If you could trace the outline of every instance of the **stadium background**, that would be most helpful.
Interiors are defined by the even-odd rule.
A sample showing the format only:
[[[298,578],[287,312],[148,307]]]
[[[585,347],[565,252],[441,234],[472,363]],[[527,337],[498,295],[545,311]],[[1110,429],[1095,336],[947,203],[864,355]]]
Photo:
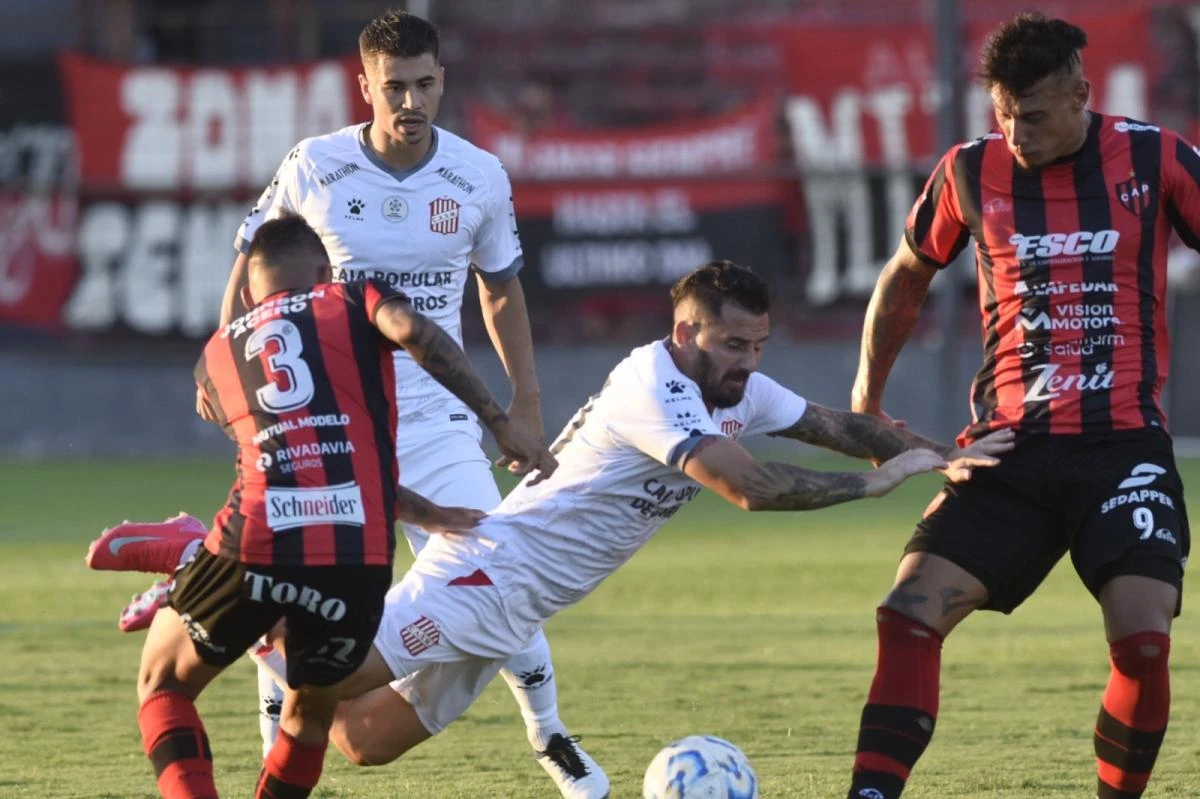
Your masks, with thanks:
[[[81,557],[94,531],[123,517],[154,519],[185,509],[204,516],[220,505],[230,481],[228,441],[194,417],[190,367],[216,316],[238,222],[293,142],[363,117],[353,84],[355,34],[383,3],[339,0],[0,0],[0,796],[144,798],[153,785],[134,721],[133,677],[143,636],[117,634],[114,621],[125,596],[146,586],[144,574],[88,574]],[[501,153],[514,179],[547,429],[552,434],[628,348],[667,331],[666,285],[709,255],[737,259],[769,275],[775,288],[774,335],[763,368],[821,403],[846,405],[867,293],[939,148],[937,32],[947,29],[932,0],[426,0],[417,6],[441,26],[448,87],[439,123]],[[589,599],[550,623],[564,717],[613,778],[614,796],[636,796],[644,767],[663,742],[698,731],[724,735],[748,751],[770,798],[842,796],[876,645],[872,609],[890,581],[901,544],[938,484],[933,475],[907,484],[889,498],[804,514],[745,514],[704,493]],[[946,646],[938,734],[906,796],[916,799],[1069,799],[1094,786],[1091,724],[1108,669],[1095,608],[1065,563],[1012,618],[980,613]],[[1042,5],[1084,25],[1093,41],[1085,56],[1098,107],[1200,135],[1199,4],[1072,0]],[[553,793],[528,751],[507,690],[494,685],[460,722],[392,767],[360,770],[331,755],[317,797],[529,798]],[[892,379],[886,407],[921,431],[945,437],[962,427],[979,340],[969,265],[946,277]],[[1200,797],[1200,627],[1190,598],[1173,634],[1173,719],[1149,795],[1159,799]],[[260,768],[249,664],[241,662],[202,699],[223,792],[247,796]],[[1174,371],[1168,397],[1175,432],[1200,437],[1195,258],[1184,249],[1173,260]],[[963,136],[988,125],[987,102],[967,79],[984,31],[1026,2],[938,0],[958,10]],[[464,310],[468,350],[499,393],[506,384],[470,298]],[[1200,478],[1200,461],[1181,461],[1185,484]],[[804,461],[815,468],[849,468],[837,459]]]
[[[438,122],[500,155],[513,178],[548,431],[554,432],[629,346],[664,333],[667,286],[678,274],[711,257],[730,257],[768,275],[776,291],[775,334],[764,367],[819,402],[846,404],[865,300],[938,148],[940,90],[933,1],[819,3],[814,0],[445,0],[419,3],[441,28],[448,89]],[[294,141],[367,117],[355,84],[357,31],[383,4],[324,0],[46,0],[34,3],[0,2],[0,383],[0,452],[20,459],[223,452],[224,438],[192,416],[189,368],[200,341],[214,325],[238,222]],[[1066,0],[1044,6],[1079,21],[1092,37],[1085,59],[1099,109],[1150,120],[1194,134],[1200,117],[1200,4]],[[979,354],[973,272],[967,257],[958,276],[944,277],[888,392],[887,407],[922,431],[948,437],[966,421],[966,390]],[[969,81],[976,53],[987,28],[1024,4],[974,1],[958,4],[961,132],[975,136],[990,125],[987,96]],[[1177,435],[1200,435],[1200,374],[1188,345],[1191,295],[1175,292],[1176,361],[1167,399]],[[500,391],[504,379],[470,297],[464,307],[468,348]],[[1181,248],[1172,262],[1176,282],[1187,286],[1196,257]]]

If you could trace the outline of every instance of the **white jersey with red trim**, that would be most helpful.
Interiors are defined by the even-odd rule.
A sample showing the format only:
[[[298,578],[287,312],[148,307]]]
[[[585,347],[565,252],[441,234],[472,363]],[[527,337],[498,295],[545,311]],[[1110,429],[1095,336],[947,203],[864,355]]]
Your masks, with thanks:
[[[433,536],[412,567],[430,578],[453,579],[480,568],[504,595],[511,626],[518,637],[531,634],[551,615],[581,600],[641,548],[669,518],[701,491],[699,485],[681,471],[692,448],[705,436],[741,437],[784,430],[801,419],[808,402],[763,374],[752,373],[743,398],[736,406],[708,411],[698,385],[677,368],[663,340],[636,349],[611,372],[604,387],[579,410],[552,446],[560,464],[551,478],[532,486],[527,479],[512,491],[470,536]]]
[[[301,214],[322,238],[334,268],[334,280],[342,282],[374,278],[408,294],[415,308],[436,322],[461,343],[461,308],[465,285],[472,267],[488,281],[500,282],[516,275],[522,265],[522,252],[516,226],[509,180],[497,157],[440,128],[433,128],[434,141],[428,156],[410,169],[396,170],[382,162],[366,140],[367,124],[357,124],[326,135],[303,140],[286,156],[276,175],[238,230],[235,246],[244,253],[261,223],[288,213]],[[396,355],[397,397],[402,432],[406,425],[473,420],[473,414],[401,350]]]

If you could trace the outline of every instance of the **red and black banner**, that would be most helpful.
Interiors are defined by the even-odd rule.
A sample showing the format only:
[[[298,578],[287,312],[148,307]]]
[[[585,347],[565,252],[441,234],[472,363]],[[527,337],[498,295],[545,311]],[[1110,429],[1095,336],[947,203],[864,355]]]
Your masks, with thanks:
[[[601,131],[522,132],[505,118],[478,105],[468,114],[471,140],[501,157],[511,177],[527,267],[522,276],[526,291],[541,299],[556,298],[553,307],[575,313],[615,316],[668,306],[663,288],[702,262],[724,257],[751,266],[770,278],[795,269],[790,224],[800,199],[795,181],[778,173],[777,102],[765,96],[747,106],[719,116],[650,127]]]
[[[723,54],[749,42],[771,64],[755,101],[725,113],[641,128],[528,132],[500,113],[471,106],[465,135],[500,156],[512,177],[527,266],[522,276],[546,313],[573,313],[574,301],[611,306],[613,314],[634,313],[677,275],[707,258],[731,258],[802,285],[805,312],[845,302],[858,309],[902,233],[906,214],[936,158],[933,127],[940,101],[929,27],[724,23],[705,32],[715,86],[730,76]],[[232,257],[230,243],[239,221],[289,148],[306,136],[333,130],[369,115],[356,87],[357,57],[259,68],[220,68],[117,64],[64,53],[56,65],[0,66],[6,101],[0,112],[0,323],[194,337],[211,331]],[[1116,11],[1075,17],[1089,34],[1084,60],[1097,110],[1154,120],[1173,101],[1169,48],[1157,48],[1149,13]],[[990,99],[975,87],[967,97],[966,131],[975,136],[990,126]],[[454,232],[456,208],[430,208],[437,231]],[[971,25],[964,64],[972,64],[988,26]],[[1175,127],[1187,128],[1200,110],[1171,108]],[[1127,211],[1138,213],[1141,187],[1129,186]]]

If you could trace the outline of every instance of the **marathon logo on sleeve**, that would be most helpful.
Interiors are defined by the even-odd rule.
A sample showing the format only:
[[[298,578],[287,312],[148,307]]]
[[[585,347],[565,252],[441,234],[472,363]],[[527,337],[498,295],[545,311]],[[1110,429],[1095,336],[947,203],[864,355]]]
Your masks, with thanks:
[[[347,162],[340,167],[318,178],[319,185],[323,188],[328,188],[328,186],[362,169],[357,162]]]
[[[453,171],[446,167],[442,167],[436,170],[436,174],[441,177],[452,185],[470,195],[476,191],[476,186],[471,183]]]
[[[355,482],[332,486],[309,488],[287,488],[271,487],[266,490],[266,505],[268,525],[276,532],[315,524],[323,524],[363,526],[365,522],[364,508],[360,488]]]

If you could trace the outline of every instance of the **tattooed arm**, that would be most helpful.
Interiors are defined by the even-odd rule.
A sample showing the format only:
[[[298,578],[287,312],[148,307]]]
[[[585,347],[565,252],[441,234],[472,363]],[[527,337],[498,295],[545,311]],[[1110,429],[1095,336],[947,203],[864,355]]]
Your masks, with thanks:
[[[417,525],[430,532],[443,533],[466,532],[473,528],[487,515],[483,511],[458,507],[443,507],[432,502],[423,496],[401,485],[397,489],[397,520],[404,523]]]
[[[954,451],[954,447],[929,440],[872,415],[832,409],[809,402],[801,418],[788,428],[771,433],[771,436],[791,438],[853,457],[883,462],[909,449],[926,448],[948,458]]]
[[[856,411],[878,415],[882,413],[881,403],[884,387],[893,365],[915,324],[936,269],[921,260],[903,239],[897,250],[881,272],[868,307],[863,330],[858,371],[852,392],[851,407]]]
[[[438,325],[403,301],[392,301],[381,305],[376,312],[375,324],[384,336],[407,351],[420,366],[442,385],[471,408],[489,428],[494,424],[508,421],[508,416],[495,400],[485,383],[472,366],[459,345]]]
[[[516,465],[509,470],[520,476],[534,470],[539,472],[538,480],[549,477],[558,465],[541,438],[541,431],[533,431],[511,421],[508,415],[498,404],[457,343],[438,325],[412,308],[408,302],[395,300],[378,305],[373,322],[384,336],[407,351],[422,368],[476,413],[482,422],[492,433],[502,453]]]
[[[907,451],[930,450],[948,461],[941,470],[951,481],[960,482],[970,479],[974,468],[995,466],[999,461],[997,457],[1013,449],[1015,438],[1012,430],[994,431],[961,448],[936,442],[920,436],[877,416],[827,408],[810,402],[799,420],[789,427],[769,435],[791,438],[851,456],[870,460],[878,464],[891,460]]]
[[[714,435],[704,437],[690,450],[681,468],[690,477],[740,508],[751,511],[770,510],[810,510],[862,498],[883,496],[909,476],[944,467],[946,463],[941,456],[931,451],[920,449],[906,451],[874,471],[856,473],[815,471],[784,463],[756,461],[745,449],[731,439]]]

